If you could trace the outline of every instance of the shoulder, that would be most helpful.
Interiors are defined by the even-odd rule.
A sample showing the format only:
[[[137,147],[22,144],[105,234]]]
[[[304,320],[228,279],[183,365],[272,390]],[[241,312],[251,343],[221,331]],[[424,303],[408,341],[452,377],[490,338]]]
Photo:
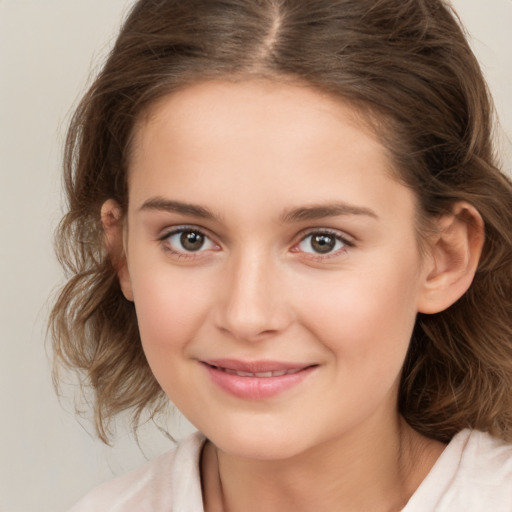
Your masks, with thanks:
[[[476,431],[464,431],[459,439],[454,439],[460,446],[460,464],[455,483],[458,487],[466,489],[471,494],[469,487],[480,488],[480,493],[484,489],[488,495],[499,495],[507,498],[512,511],[512,445],[482,432]]]
[[[201,487],[199,469],[199,458],[205,439],[201,434],[195,433],[180,444],[177,448],[165,453],[137,470],[103,484],[92,491],[74,506],[69,512],[151,512],[161,512],[171,510],[196,511],[202,509]]]
[[[480,510],[512,511],[512,445],[479,431],[464,431],[452,441],[456,444],[454,452],[454,459],[458,461],[458,469],[453,478],[453,482],[444,499],[444,510],[455,510],[454,506],[464,507],[467,511]]]
[[[512,512],[512,445],[479,431],[464,430],[454,437],[404,510],[408,512],[434,510],[441,512],[480,512],[485,509],[502,512]]]

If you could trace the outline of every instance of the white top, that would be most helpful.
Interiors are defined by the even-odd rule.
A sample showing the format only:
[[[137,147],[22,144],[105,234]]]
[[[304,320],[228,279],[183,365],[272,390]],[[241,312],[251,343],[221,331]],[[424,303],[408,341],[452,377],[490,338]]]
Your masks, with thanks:
[[[402,512],[512,512],[512,446],[481,432],[464,430],[454,437]],[[199,466],[200,453],[205,439],[200,433],[195,433],[173,450],[166,453],[136,471],[115,479],[98,487],[72,508],[70,512],[203,512]]]

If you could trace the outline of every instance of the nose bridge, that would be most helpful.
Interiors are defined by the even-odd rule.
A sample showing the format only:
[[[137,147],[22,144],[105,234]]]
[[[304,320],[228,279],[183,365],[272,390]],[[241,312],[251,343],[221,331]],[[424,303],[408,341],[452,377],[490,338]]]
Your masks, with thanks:
[[[247,341],[255,341],[271,333],[276,333],[284,328],[288,320],[287,309],[278,278],[277,263],[270,255],[254,248],[247,247],[237,255],[233,257],[229,264],[228,274],[219,313],[219,328],[230,332],[235,338]]]

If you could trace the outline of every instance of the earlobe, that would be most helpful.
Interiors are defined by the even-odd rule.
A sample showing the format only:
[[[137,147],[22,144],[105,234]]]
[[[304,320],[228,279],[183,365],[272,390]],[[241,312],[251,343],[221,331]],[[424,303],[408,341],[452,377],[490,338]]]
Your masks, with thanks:
[[[419,297],[418,312],[429,314],[437,313],[446,309],[456,302],[470,287],[477,269],[484,242],[484,224],[482,218],[476,209],[467,202],[456,203],[451,213],[442,217],[438,221],[438,230],[430,248],[429,263],[425,271],[425,280]]]
[[[102,205],[101,212],[101,219],[104,231],[104,243],[113,266],[116,271],[123,294],[127,300],[133,301],[133,295],[124,246],[122,213],[119,205],[114,199],[109,199]]]

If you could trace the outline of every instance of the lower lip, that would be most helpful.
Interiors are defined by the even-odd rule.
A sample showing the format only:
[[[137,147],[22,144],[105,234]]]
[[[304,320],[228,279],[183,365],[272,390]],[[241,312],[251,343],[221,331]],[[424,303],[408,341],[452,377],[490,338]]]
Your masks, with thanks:
[[[221,370],[206,364],[203,364],[213,382],[224,391],[236,397],[244,399],[259,400],[273,397],[282,393],[294,387],[303,381],[315,370],[314,366],[305,368],[296,373],[273,377],[243,377],[236,375],[229,374]]]

